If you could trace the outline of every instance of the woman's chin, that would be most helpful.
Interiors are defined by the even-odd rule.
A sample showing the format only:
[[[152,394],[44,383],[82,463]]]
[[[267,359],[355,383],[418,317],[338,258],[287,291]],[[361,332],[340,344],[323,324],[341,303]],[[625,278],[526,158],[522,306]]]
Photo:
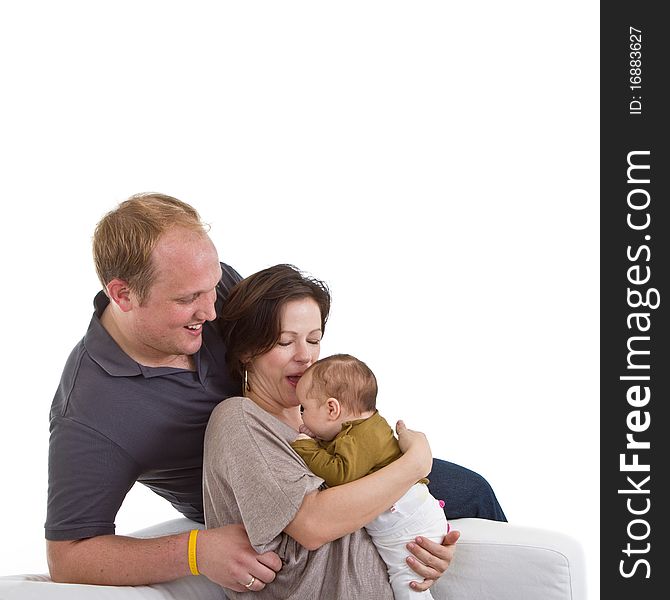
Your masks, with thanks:
[[[297,408],[300,406],[300,402],[298,401],[297,396],[294,389],[287,389],[282,395],[282,404],[287,408]]]

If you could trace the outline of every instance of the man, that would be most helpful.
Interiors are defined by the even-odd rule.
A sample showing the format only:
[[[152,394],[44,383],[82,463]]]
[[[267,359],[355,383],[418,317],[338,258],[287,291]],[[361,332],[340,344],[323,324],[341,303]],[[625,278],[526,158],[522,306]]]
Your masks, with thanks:
[[[122,203],[99,222],[93,238],[94,263],[104,289],[94,299],[95,311],[87,332],[68,359],[52,405],[46,533],[49,570],[54,581],[117,585],[140,585],[172,580],[189,574],[189,533],[150,539],[139,539],[114,535],[114,520],[128,490],[138,480],[163,497],[185,516],[203,523],[202,476],[202,442],[209,415],[218,402],[239,392],[230,382],[225,364],[225,347],[212,321],[231,287],[241,278],[234,269],[222,263],[197,212],[187,204],[163,194],[139,194]],[[255,553],[242,526],[235,525],[202,531],[197,538],[197,565],[200,572],[223,586],[245,592],[249,572],[255,574],[255,591],[270,583],[282,565],[276,553]],[[419,561],[410,559],[411,566],[424,581],[417,589],[426,589],[449,565],[459,533],[451,532],[442,546],[426,541],[409,549]],[[479,504],[482,478],[468,485],[470,471],[450,465]],[[495,510],[461,515],[505,519],[490,490]]]

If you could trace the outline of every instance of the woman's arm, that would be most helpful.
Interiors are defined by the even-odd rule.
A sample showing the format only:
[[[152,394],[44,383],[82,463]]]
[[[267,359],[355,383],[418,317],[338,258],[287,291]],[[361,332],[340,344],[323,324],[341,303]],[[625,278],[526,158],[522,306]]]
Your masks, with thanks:
[[[321,491],[316,491],[306,495],[297,514],[285,529],[287,533],[307,549],[314,550],[324,544],[360,529],[390,507],[395,502],[414,484],[429,473],[432,467],[432,457],[425,434],[407,429],[401,420],[396,427],[400,447],[404,454],[390,465],[356,481]]]

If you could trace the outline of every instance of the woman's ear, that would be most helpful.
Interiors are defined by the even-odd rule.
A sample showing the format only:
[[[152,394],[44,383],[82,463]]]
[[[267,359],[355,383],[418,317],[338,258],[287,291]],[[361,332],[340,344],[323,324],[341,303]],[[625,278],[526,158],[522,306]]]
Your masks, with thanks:
[[[331,397],[326,402],[329,420],[333,420],[334,421],[340,418],[341,412],[341,406],[339,401],[335,398]]]
[[[107,295],[111,301],[119,307],[122,312],[129,312],[133,306],[133,302],[131,296],[131,292],[127,282],[121,279],[115,278],[110,281],[105,287]]]

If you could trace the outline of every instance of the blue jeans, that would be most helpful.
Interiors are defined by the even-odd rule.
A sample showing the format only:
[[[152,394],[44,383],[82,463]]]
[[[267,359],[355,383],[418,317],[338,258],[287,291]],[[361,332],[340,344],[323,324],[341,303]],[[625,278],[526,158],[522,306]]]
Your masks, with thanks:
[[[480,475],[459,465],[438,459],[434,459],[432,472],[427,476],[430,481],[428,486],[431,493],[436,499],[445,501],[444,510],[448,520],[472,517],[507,522],[506,517],[489,483]]]

